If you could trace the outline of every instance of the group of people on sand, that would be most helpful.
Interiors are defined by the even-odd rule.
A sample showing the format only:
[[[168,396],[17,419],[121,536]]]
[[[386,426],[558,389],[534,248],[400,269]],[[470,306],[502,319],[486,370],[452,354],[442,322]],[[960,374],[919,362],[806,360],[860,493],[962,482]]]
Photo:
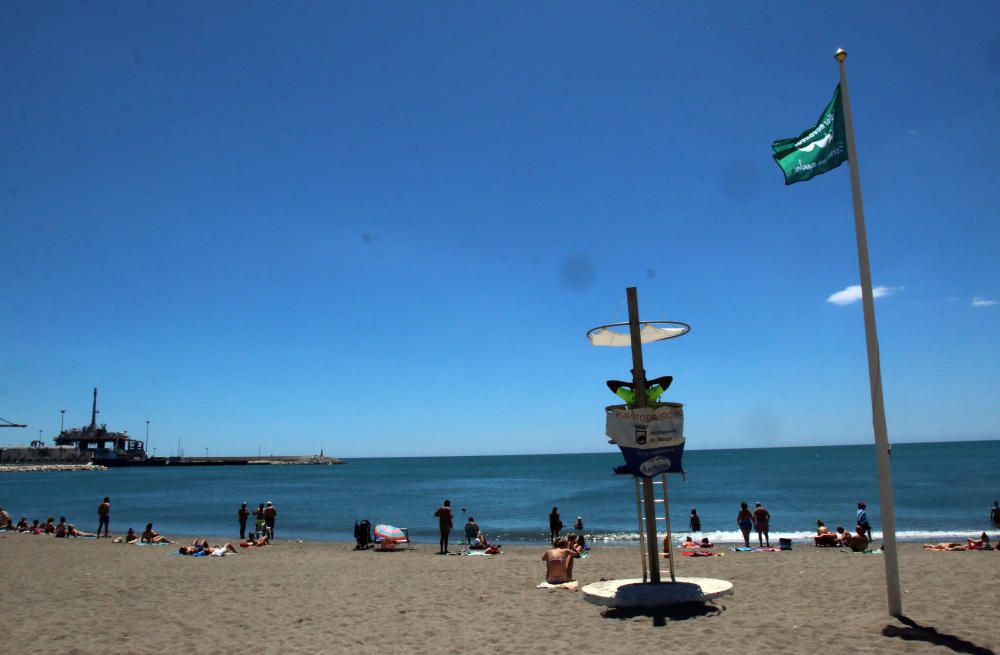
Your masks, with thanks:
[[[24,516],[16,524],[4,507],[0,507],[0,530],[10,531],[40,535],[49,535],[59,538],[101,537],[110,538],[110,497],[104,497],[97,510],[99,525],[96,533],[91,533],[80,530],[68,522],[63,515],[57,524],[52,517],[48,517],[44,524],[35,519],[31,525]],[[268,546],[272,542],[277,511],[273,504],[269,501],[261,504],[255,513],[257,517],[256,531],[246,533],[246,521],[250,514],[244,502],[239,513],[241,533],[240,547],[247,548]],[[153,529],[153,522],[149,522],[141,533],[137,533],[130,527],[124,536],[112,538],[115,543],[132,544],[173,544],[173,541]],[[235,553],[236,549],[229,543],[214,548],[204,539],[195,539],[190,546],[185,545],[180,547],[179,552],[183,555],[191,555],[208,554],[220,556],[226,552]]]
[[[854,534],[839,525],[833,533],[828,529],[823,521],[818,519],[815,539],[815,545],[819,547],[827,546],[834,547],[848,547],[855,552],[863,552],[868,550],[871,540],[870,525],[857,525]]]
[[[556,537],[552,547],[546,550],[542,557],[542,561],[546,562],[546,582],[550,584],[563,584],[573,581],[573,564],[575,559],[583,557],[586,551],[583,538],[575,533],[571,533],[565,537]]]
[[[49,535],[61,538],[72,537],[94,537],[98,535],[79,530],[73,525],[66,522],[66,518],[61,516],[59,522],[55,524],[54,517],[48,517],[45,523],[41,523],[36,518],[29,526],[27,519],[23,516],[16,524],[4,508],[0,507],[0,530],[38,535]]]
[[[274,540],[274,532],[277,513],[277,509],[271,501],[266,501],[266,503],[260,503],[257,509],[252,512],[255,518],[253,537],[258,540],[261,537],[265,537],[269,540]],[[238,511],[239,531],[241,540],[245,539],[247,534],[247,523],[251,513],[245,501],[244,501]]]
[[[745,547],[750,547],[750,538],[751,530],[755,530],[757,534],[760,547],[764,547],[766,541],[766,547],[770,547],[769,538],[769,524],[771,516],[767,509],[763,507],[762,502],[756,502],[754,510],[750,511],[746,502],[741,502],[741,506],[737,516],[737,523],[743,537]]]
[[[499,554],[501,544],[497,542],[490,542],[473,516],[470,515],[463,529],[464,535],[464,542],[470,551],[482,551],[486,554]],[[453,528],[454,516],[450,499],[445,499],[442,504],[434,513],[439,523],[439,549],[438,554],[450,554],[449,547],[450,533]]]

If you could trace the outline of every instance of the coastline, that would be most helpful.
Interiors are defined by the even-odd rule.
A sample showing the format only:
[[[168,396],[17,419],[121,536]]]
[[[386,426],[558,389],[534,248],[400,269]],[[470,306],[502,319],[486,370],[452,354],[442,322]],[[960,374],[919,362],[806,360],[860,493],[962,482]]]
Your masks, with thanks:
[[[107,471],[110,467],[89,463],[84,464],[8,464],[0,465],[0,473],[17,473],[40,472],[93,471]]]
[[[577,591],[535,589],[543,574],[540,546],[506,546],[497,557],[435,556],[436,544],[418,542],[413,549],[390,553],[353,550],[353,542],[290,541],[221,558],[189,558],[175,555],[175,547],[122,545],[95,539],[68,540],[0,532],[0,554],[8,570],[26,572],[14,578],[18,590],[0,595],[8,642],[79,652],[230,652],[253,645],[254,652],[435,651],[474,653],[534,653],[549,650],[564,639],[599,652],[622,652],[659,645],[694,653],[757,649],[795,653],[816,650],[817,644],[840,645],[854,653],[932,653],[951,642],[1000,652],[1000,639],[992,612],[1000,579],[1000,552],[931,552],[914,543],[899,545],[905,611],[912,625],[887,616],[882,557],[798,545],[781,553],[741,553],[721,548],[722,557],[677,558],[677,575],[730,579],[735,593],[710,604],[707,611],[657,614],[627,614],[590,605]],[[589,558],[576,562],[575,575],[582,585],[602,579],[641,577],[638,548],[603,548],[597,545]]]

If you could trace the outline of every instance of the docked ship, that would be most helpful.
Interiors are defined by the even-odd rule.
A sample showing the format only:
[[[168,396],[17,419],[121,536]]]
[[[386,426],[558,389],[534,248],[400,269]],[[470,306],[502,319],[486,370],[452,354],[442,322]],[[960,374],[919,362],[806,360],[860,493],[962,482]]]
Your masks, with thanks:
[[[90,455],[91,461],[95,464],[108,466],[149,465],[151,460],[145,452],[145,442],[133,439],[125,432],[108,431],[106,424],[97,425],[97,401],[98,389],[94,388],[93,395],[92,416],[91,425],[63,430],[54,440],[56,445],[74,447],[83,453]]]

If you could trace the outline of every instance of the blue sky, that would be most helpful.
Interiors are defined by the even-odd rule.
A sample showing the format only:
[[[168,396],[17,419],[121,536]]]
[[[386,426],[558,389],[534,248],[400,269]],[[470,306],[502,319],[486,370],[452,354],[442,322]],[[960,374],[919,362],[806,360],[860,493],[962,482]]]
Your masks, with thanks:
[[[0,36],[1,417],[31,426],[0,431],[0,444],[54,437],[64,408],[67,426],[89,423],[91,388],[100,387],[101,421],[139,437],[150,422],[151,448],[222,454],[324,452],[345,457],[607,451],[602,407],[614,401],[602,381],[629,375],[629,350],[591,347],[583,336],[593,325],[626,320],[625,287],[637,285],[642,318],[681,320],[694,326],[689,336],[646,348],[647,373],[676,376],[666,399],[685,403],[689,449],[872,442],[861,303],[836,304],[828,298],[859,282],[848,168],[786,188],[769,144],[812,126],[839,79],[833,51],[846,48],[874,282],[888,291],[876,303],[890,441],[999,438],[1000,286],[997,158],[1000,148],[1000,5],[993,3],[485,3],[3,3]]]

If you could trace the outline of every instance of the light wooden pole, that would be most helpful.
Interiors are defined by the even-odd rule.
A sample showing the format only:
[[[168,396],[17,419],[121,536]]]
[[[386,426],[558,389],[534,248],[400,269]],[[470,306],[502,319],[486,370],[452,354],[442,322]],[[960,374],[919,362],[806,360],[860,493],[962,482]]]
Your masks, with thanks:
[[[647,408],[646,383],[643,365],[637,296],[636,287],[628,287],[627,297],[633,366],[633,387],[635,394],[635,407],[640,408]],[[645,525],[648,566],[650,582],[654,584],[660,583],[659,554],[657,541],[656,516],[652,478],[645,477],[641,480],[643,496],[643,511],[645,515]]]
[[[839,48],[834,57],[839,64],[840,78],[840,90],[842,95],[856,231],[856,237],[869,369],[871,404],[880,497],[880,506],[883,531],[883,547],[889,611],[893,617],[903,616],[896,541],[890,462],[890,451],[884,407],[880,360],[869,258],[858,162],[848,90],[845,62],[848,53]]]

